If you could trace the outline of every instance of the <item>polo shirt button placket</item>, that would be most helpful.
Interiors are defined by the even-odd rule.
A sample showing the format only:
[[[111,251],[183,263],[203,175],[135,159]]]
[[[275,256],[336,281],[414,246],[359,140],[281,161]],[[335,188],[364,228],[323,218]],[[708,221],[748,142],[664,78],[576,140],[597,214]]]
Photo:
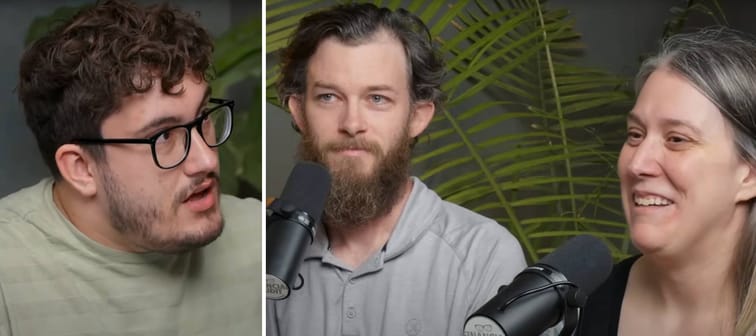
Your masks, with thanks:
[[[356,317],[356,309],[353,307],[349,307],[347,310],[347,315],[346,313],[347,318],[352,319]]]
[[[343,313],[342,328],[343,335],[360,335],[360,326],[357,311],[355,304],[360,300],[355,296],[359,296],[359,294],[355,292],[355,288],[354,286],[355,282],[351,277],[344,283],[343,302],[342,300],[344,309]]]

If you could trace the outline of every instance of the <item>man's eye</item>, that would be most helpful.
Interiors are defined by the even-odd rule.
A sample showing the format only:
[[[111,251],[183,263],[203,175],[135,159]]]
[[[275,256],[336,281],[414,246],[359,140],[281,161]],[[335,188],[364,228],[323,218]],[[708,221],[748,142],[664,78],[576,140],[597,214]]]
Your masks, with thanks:
[[[161,132],[163,133],[159,134],[156,140],[156,142],[160,143],[161,142],[167,142],[171,140],[172,136],[171,132],[169,131],[165,131],[167,132]]]
[[[322,101],[323,102],[331,102],[335,99],[335,95],[333,94],[328,93],[326,94],[321,94],[317,96],[318,100]]]
[[[371,97],[371,101],[376,104],[381,104],[386,102],[386,98],[384,96],[378,95],[372,95]]]

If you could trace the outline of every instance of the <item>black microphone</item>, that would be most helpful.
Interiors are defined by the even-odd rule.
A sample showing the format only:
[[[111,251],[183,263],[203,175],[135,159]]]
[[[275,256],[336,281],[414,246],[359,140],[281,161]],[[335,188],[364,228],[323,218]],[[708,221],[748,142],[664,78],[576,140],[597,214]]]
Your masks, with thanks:
[[[584,307],[587,297],[607,279],[613,264],[608,248],[597,238],[587,235],[580,235],[569,240],[539,262],[518,274],[508,286],[502,286],[496,295],[467,319],[464,329],[464,336],[521,336],[538,335],[564,319],[564,327],[560,335],[570,335],[575,328],[579,318],[579,308]]]
[[[310,162],[300,162],[294,168],[290,174],[280,198],[273,201],[266,209],[267,216],[266,221],[266,299],[282,300],[288,297],[295,281],[297,277],[299,267],[303,260],[305,249],[314,241],[316,229],[321,217],[330,188],[331,176],[324,166]]]

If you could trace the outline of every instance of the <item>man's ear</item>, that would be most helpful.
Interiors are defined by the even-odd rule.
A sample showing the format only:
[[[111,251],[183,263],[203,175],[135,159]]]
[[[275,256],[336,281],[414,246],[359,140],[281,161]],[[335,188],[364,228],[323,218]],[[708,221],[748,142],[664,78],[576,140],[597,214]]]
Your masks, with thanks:
[[[55,153],[55,161],[63,180],[64,180],[85,197],[90,197],[95,195],[97,190],[97,185],[95,177],[95,161],[89,154],[85,152],[81,146],[72,144],[64,144],[57,149]]]
[[[292,95],[287,99],[287,103],[288,107],[293,119],[294,125],[299,133],[306,129],[304,120],[305,120],[304,112],[303,103],[301,96],[297,95]]]
[[[737,169],[736,175],[741,185],[740,189],[736,195],[736,202],[746,202],[752,199],[756,198],[756,169],[753,164],[745,163]]]
[[[409,123],[409,136],[413,138],[418,136],[420,134],[426,129],[430,122],[434,114],[435,110],[435,106],[433,102],[427,101],[419,101],[414,104],[414,111],[411,115]]]

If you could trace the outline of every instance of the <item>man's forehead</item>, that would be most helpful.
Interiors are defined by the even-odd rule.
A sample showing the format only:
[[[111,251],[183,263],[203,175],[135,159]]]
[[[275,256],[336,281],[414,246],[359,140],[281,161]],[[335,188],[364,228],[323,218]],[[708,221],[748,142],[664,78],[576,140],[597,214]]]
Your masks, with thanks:
[[[153,87],[147,92],[133,94],[123,98],[113,114],[104,121],[114,122],[129,133],[143,135],[164,127],[186,122],[196,117],[197,111],[204,106],[212,92],[211,86],[205,81],[190,81],[184,80],[172,88],[169,94],[164,92],[158,83],[154,83]]]
[[[311,88],[318,84],[327,86],[336,84],[347,78],[353,81],[376,87],[395,87],[400,90],[408,88],[409,67],[402,43],[393,35],[384,30],[379,30],[368,38],[356,43],[345,43],[335,36],[328,37],[320,42],[316,50],[308,61],[306,72],[307,80],[307,86]]]
[[[385,28],[380,27],[370,34],[358,37],[347,37],[339,36],[334,34],[327,36],[320,40],[315,49],[313,55],[318,53],[319,50],[325,45],[334,45],[346,47],[358,47],[376,43],[395,45],[403,49],[403,43],[394,33]]]

